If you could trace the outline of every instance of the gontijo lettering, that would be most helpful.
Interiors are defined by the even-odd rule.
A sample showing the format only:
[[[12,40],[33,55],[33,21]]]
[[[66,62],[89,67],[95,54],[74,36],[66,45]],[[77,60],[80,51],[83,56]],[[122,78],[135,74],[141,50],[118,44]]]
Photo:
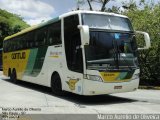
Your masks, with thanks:
[[[25,59],[26,57],[26,53],[24,52],[20,53],[12,53],[11,56],[12,59]]]

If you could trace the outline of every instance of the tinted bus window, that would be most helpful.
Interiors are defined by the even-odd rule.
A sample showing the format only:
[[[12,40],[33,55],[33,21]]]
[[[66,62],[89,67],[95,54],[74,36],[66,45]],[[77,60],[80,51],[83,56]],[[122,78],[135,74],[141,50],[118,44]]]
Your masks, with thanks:
[[[70,70],[82,73],[83,71],[83,66],[82,51],[81,46],[80,48],[81,42],[80,31],[77,26],[79,25],[79,22],[78,15],[75,15],[68,17],[64,19],[64,35],[65,49],[66,55],[67,65]]]
[[[61,44],[61,22],[60,21],[56,23],[55,23],[50,26],[49,25],[48,32],[48,37],[47,44],[50,45],[54,45]]]
[[[36,36],[34,37],[36,37],[35,42],[38,42],[38,46],[42,46],[46,44],[47,38],[47,29],[45,28],[40,28],[42,29],[38,29],[36,32]],[[33,42],[33,41],[32,40],[32,42]]]

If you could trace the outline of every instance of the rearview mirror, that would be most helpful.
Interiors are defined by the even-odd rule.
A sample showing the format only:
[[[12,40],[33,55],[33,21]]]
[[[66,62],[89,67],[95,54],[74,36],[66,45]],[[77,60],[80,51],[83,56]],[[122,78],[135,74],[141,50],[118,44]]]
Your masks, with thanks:
[[[148,33],[140,31],[136,31],[137,34],[140,34],[144,36],[145,44],[146,45],[142,48],[138,48],[138,50],[140,50],[149,49],[151,46],[150,38]]]
[[[89,45],[90,40],[89,31],[89,27],[86,25],[78,25],[79,30],[80,28],[81,33],[82,45]]]

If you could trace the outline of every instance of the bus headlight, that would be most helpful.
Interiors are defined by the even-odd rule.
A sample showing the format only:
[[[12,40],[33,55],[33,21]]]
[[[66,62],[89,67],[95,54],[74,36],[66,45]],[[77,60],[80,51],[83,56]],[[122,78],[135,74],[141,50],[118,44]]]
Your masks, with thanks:
[[[87,75],[87,79],[89,80],[98,81],[102,82],[102,80],[100,76],[92,75]]]

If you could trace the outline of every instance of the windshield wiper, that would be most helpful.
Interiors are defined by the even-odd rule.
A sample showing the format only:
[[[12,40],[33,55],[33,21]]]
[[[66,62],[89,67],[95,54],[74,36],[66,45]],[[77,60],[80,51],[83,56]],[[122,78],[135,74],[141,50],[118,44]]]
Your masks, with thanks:
[[[117,51],[119,55],[123,60],[126,64],[127,66],[130,70],[131,72],[133,70],[131,66],[129,66],[129,64],[125,57],[124,57],[121,55],[119,54],[122,52],[119,48],[118,46],[118,51]]]
[[[132,71],[134,69],[130,66],[129,65],[129,64],[125,57],[121,55],[120,57],[122,57],[123,61],[126,63],[128,68]],[[130,45],[135,47],[136,46],[132,45],[133,43],[132,42],[134,42],[135,36],[134,34],[131,39],[130,38],[131,43],[132,44]],[[136,53],[136,49],[134,48],[135,49],[132,48],[133,51],[132,51],[135,55]],[[119,53],[122,52],[118,47],[118,51]]]
[[[114,55],[113,54],[114,57],[115,65],[118,70],[119,68],[119,59],[118,48],[117,41],[116,40],[112,40],[113,51]]]
[[[87,63],[98,64],[96,63],[101,64],[112,64],[113,59],[109,58],[111,59],[106,59],[94,60],[87,61]]]

